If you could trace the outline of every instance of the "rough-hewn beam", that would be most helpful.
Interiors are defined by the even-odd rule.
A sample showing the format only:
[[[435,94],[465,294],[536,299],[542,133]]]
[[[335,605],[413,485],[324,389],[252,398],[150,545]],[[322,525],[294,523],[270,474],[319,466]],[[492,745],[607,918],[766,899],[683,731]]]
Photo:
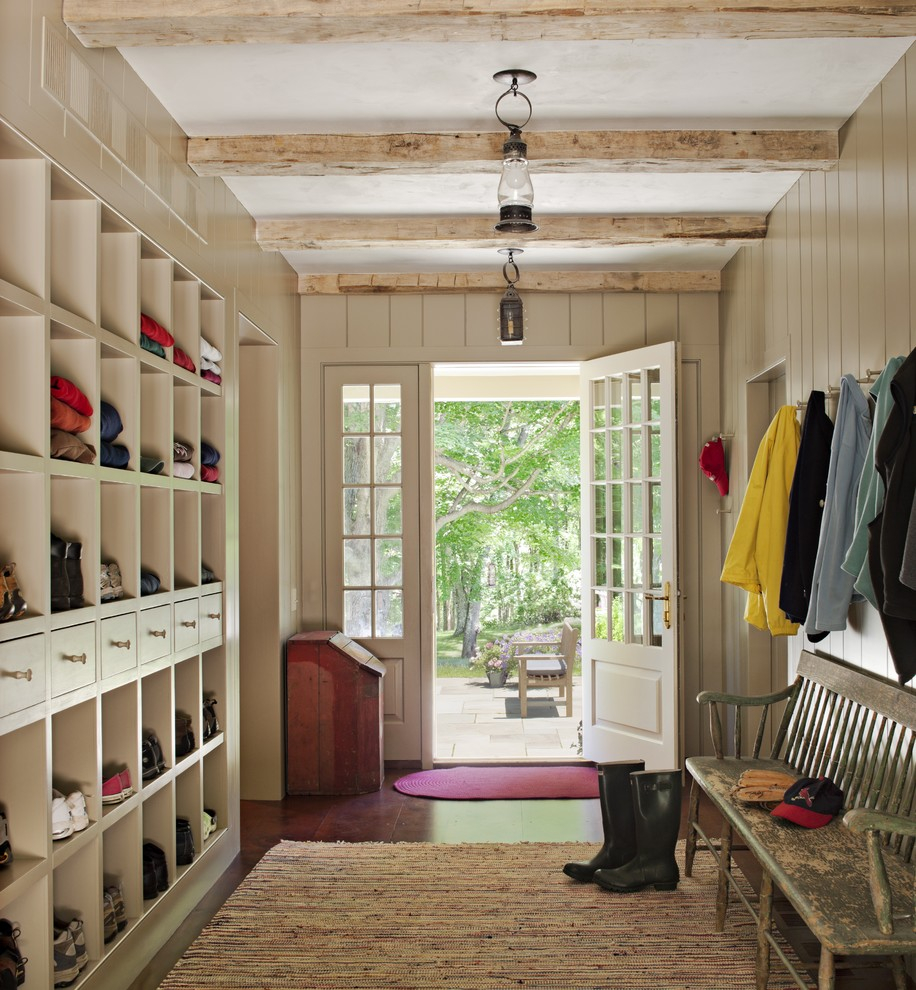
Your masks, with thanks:
[[[505,133],[435,133],[383,134],[307,134],[198,137],[189,139],[187,156],[190,167],[200,176],[313,176],[335,174],[373,174],[395,170],[399,174],[441,173],[458,174],[496,172],[499,166]],[[786,130],[635,130],[631,131],[598,131],[526,132],[529,158],[538,172],[578,172],[675,171],[682,172],[804,170],[823,170],[835,166],[838,158],[838,134],[834,131]]]
[[[506,247],[532,241],[540,248],[563,247],[596,247],[627,244],[669,244],[673,242],[740,243],[765,237],[767,219],[762,216],[676,216],[672,217],[650,216],[545,216],[538,218],[541,228],[533,234],[500,234],[494,231],[492,217],[425,218],[421,217],[380,218],[298,219],[264,220],[257,224],[257,240],[264,250],[293,251],[390,247],[443,248],[461,249]]]
[[[505,283],[500,271],[489,273],[432,273],[299,275],[299,293],[303,295],[392,294],[503,292]],[[576,271],[537,272],[525,271],[517,287],[524,292],[640,292],[655,293],[716,292],[720,290],[721,279],[719,271],[655,272],[598,272]]]
[[[585,40],[650,38],[776,38],[916,35],[916,0],[887,0],[883,2],[841,2],[830,0],[620,0],[408,0],[258,0],[80,0],[63,0],[63,19],[87,47],[174,45],[184,44],[424,41]]]

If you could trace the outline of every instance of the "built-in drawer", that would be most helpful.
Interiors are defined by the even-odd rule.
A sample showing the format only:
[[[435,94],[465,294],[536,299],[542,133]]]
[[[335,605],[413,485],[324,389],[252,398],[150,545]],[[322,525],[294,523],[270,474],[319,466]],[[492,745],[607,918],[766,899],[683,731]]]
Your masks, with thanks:
[[[138,634],[140,657],[140,662],[145,663],[167,655],[172,652],[172,628],[171,605],[165,605],[156,608],[141,610],[138,619]]]
[[[45,634],[31,636],[0,643],[0,718],[15,712],[45,701]]]
[[[175,602],[174,607],[174,650],[177,652],[199,643],[199,605],[198,598],[181,601]]]
[[[101,677],[105,678],[137,666],[137,650],[136,617],[134,613],[127,613],[103,619],[100,624],[101,632]]]
[[[222,594],[204,595],[200,600],[200,642],[222,636]]]
[[[96,628],[94,622],[58,629],[51,632],[51,692],[54,697],[94,682],[96,678]]]

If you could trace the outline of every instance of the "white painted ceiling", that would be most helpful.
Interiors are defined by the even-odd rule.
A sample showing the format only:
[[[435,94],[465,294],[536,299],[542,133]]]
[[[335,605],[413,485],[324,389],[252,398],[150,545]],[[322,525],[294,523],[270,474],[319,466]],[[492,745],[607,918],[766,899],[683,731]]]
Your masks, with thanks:
[[[491,78],[497,70],[524,67],[537,73],[538,79],[523,90],[533,103],[533,116],[524,133],[533,148],[538,130],[712,128],[839,128],[907,50],[913,38],[771,40],[643,40],[639,41],[233,45],[126,48],[121,52],[189,136],[289,133],[368,133],[446,131],[504,131],[494,117],[494,104],[504,88]],[[232,177],[225,181],[255,219],[379,216],[496,216],[496,189],[501,163],[494,161],[492,175],[366,175],[311,177]],[[541,174],[532,163],[536,219],[546,233],[551,214],[767,214],[798,178],[798,172]],[[698,270],[722,268],[736,249],[713,245],[624,246],[602,249],[538,249],[536,240],[528,243],[519,267],[546,270]],[[494,270],[503,264],[493,250],[373,249],[287,252],[289,262],[298,273],[361,273]]]

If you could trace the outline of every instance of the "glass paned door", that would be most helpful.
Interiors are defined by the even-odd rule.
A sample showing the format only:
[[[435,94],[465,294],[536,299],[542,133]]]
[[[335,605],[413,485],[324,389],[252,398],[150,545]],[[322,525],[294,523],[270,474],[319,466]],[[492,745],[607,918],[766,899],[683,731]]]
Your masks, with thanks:
[[[587,497],[583,497],[583,674],[585,707],[583,725],[584,756],[599,761],[644,758],[648,767],[663,768],[677,765],[677,639],[674,602],[676,579],[675,344],[666,344],[584,363],[581,370],[583,411],[582,476],[587,482]]]
[[[325,368],[324,433],[326,611],[329,624],[362,644],[384,662],[385,752],[387,759],[415,758],[420,749],[421,719],[420,693],[419,492],[419,372],[417,367],[359,367],[335,366]]]

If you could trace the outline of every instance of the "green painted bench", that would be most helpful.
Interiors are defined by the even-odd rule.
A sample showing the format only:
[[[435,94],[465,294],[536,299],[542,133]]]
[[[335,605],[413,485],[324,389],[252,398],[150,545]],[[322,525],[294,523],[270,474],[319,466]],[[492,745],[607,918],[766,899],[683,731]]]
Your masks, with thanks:
[[[716,929],[724,929],[730,891],[734,892],[757,922],[756,986],[765,990],[773,949],[801,988],[810,988],[812,980],[793,963],[773,933],[773,892],[776,885],[820,943],[817,990],[834,989],[837,957],[866,956],[891,967],[898,990],[906,987],[905,957],[916,953],[916,906],[913,859],[916,818],[916,692],[833,659],[805,651],[801,655],[795,682],[784,690],[768,696],[747,698],[716,692],[702,692],[697,700],[708,707],[715,757],[689,757],[686,766],[691,777],[685,871],[690,876],[696,851],[708,850],[716,859],[719,871],[716,904]],[[845,794],[844,812],[820,829],[805,829],[771,816],[767,808],[735,799],[731,792],[742,772],[750,767],[782,770],[800,776],[829,776]],[[737,839],[753,854],[761,870],[760,897],[748,896],[732,875],[732,848]],[[707,836],[698,820],[701,790],[722,816],[722,830],[718,843]],[[742,757],[741,712],[756,707],[762,716],[749,756]],[[780,718],[769,757],[760,757],[768,719]],[[729,709],[734,725],[731,756],[725,753],[722,708]]]

